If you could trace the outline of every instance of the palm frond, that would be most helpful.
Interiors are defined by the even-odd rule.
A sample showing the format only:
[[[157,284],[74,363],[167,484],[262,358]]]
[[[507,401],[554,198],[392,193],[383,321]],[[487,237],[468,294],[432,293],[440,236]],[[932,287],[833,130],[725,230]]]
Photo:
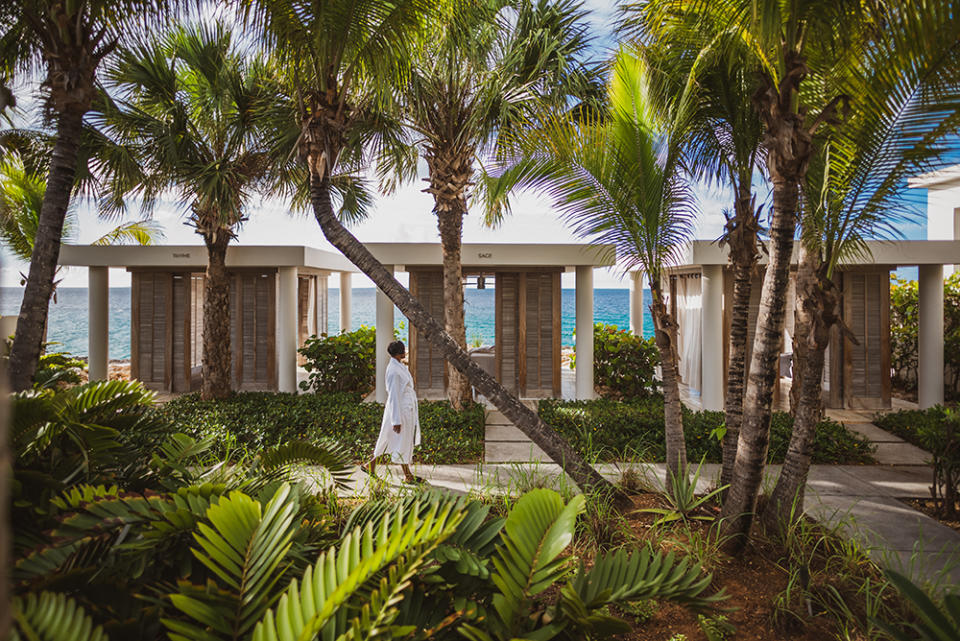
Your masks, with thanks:
[[[107,637],[100,626],[95,626],[91,617],[72,599],[63,594],[43,592],[39,594],[31,593],[13,600],[13,617],[15,624],[12,634],[15,640],[34,641],[106,641]]]

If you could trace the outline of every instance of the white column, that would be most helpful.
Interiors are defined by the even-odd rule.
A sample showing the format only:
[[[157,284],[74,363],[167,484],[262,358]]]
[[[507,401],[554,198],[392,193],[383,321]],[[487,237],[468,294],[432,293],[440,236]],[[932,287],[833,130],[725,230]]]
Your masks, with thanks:
[[[704,410],[719,411],[724,409],[723,384],[724,378],[723,355],[723,309],[722,305],[723,289],[723,267],[719,265],[704,265],[702,268],[701,283],[701,402]]]
[[[352,284],[352,275],[348,272],[340,272],[339,297],[339,316],[340,332],[347,332],[351,331],[351,324]]]
[[[642,272],[634,270],[631,274],[629,309],[630,317],[630,330],[634,335],[643,337],[643,279]]]
[[[943,265],[919,265],[918,307],[918,404],[922,410],[944,402],[944,318]]]
[[[298,308],[297,292],[298,286],[297,268],[293,267],[279,267],[278,315],[276,333],[277,366],[278,370],[278,391],[283,392],[297,392],[297,360]]]
[[[88,270],[88,365],[89,381],[107,380],[108,376],[109,306],[109,268],[104,266],[90,266]]]
[[[389,357],[387,350],[388,345],[393,342],[394,318],[394,306],[391,300],[381,290],[377,289],[376,298],[376,401],[383,404],[386,400],[385,373]],[[393,265],[385,265],[389,272],[393,272]]]
[[[593,296],[593,266],[577,266],[576,271],[575,293],[576,335],[576,364],[575,375],[577,400],[586,400],[594,398],[594,378],[593,374],[594,356],[593,325],[594,321]]]

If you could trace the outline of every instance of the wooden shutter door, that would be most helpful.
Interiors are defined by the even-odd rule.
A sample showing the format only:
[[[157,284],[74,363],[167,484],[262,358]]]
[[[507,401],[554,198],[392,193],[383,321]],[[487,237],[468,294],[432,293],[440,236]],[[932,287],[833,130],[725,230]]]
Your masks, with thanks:
[[[190,355],[190,345],[191,317],[190,313],[191,283],[190,274],[172,274],[172,310],[171,319],[172,352],[171,356],[172,362],[172,390],[176,392],[189,392],[191,388]]]
[[[518,393],[519,389],[520,302],[521,274],[514,272],[496,272],[495,277],[495,364],[496,379],[507,389],[513,393]]]
[[[526,274],[525,301],[525,321],[522,325],[521,343],[524,354],[524,366],[521,370],[520,378],[523,383],[522,394],[527,397],[556,397],[560,396],[559,385],[559,345],[560,331],[555,329],[560,317],[558,310],[560,276],[559,272],[530,272]]]
[[[416,389],[418,393],[443,396],[446,391],[446,373],[445,360],[439,350],[427,342],[420,339],[417,329],[412,323],[409,329],[410,366]],[[442,270],[415,270],[410,272],[410,292],[440,324],[444,325],[443,291]]]
[[[276,322],[276,280],[274,272],[239,272],[234,275],[231,302],[231,310],[235,388],[243,390],[274,390],[276,386],[275,336]]]
[[[168,346],[171,342],[169,334],[168,312],[170,305],[172,282],[171,274],[159,272],[133,272],[132,277],[132,300],[131,365],[132,376],[142,382],[147,388],[155,390],[169,390],[171,385]]]
[[[860,344],[855,344],[849,337],[844,340],[844,373],[843,377],[845,406],[854,409],[876,409],[890,406],[889,301],[889,272],[885,270],[847,271],[843,274],[844,291],[844,321]]]

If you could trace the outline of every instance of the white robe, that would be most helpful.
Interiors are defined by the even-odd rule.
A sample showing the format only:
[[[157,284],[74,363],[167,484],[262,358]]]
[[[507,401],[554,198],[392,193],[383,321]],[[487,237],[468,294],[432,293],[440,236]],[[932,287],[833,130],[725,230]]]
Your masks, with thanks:
[[[393,463],[411,464],[414,447],[420,445],[420,426],[418,412],[418,403],[412,377],[407,367],[396,359],[391,357],[386,368],[385,379],[387,398],[380,433],[374,451],[374,459],[385,453],[390,453]],[[401,425],[401,431],[398,435],[393,429],[393,425]]]

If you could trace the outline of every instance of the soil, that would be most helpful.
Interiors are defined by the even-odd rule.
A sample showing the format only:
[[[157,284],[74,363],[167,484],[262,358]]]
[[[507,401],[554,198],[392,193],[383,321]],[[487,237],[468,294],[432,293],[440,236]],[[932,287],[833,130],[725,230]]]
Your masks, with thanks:
[[[942,524],[960,533],[960,519],[948,519],[942,518],[938,515],[936,503],[931,499],[905,499],[902,501],[914,509],[923,513],[933,518]]]
[[[787,627],[775,624],[775,599],[788,585],[787,571],[775,563],[781,556],[773,544],[758,540],[751,544],[739,559],[724,555],[712,566],[714,588],[724,590],[728,597],[719,607],[719,612],[737,629],[724,637],[744,641],[780,639],[802,641],[817,641],[836,637],[835,620],[825,616],[808,617],[804,624],[796,623]],[[667,641],[676,635],[685,635],[686,641],[706,640],[696,613],[680,605],[662,602],[657,604],[649,618],[638,619],[623,612],[617,614],[635,626],[633,632],[616,637],[625,641]],[[634,513],[628,517],[632,531],[641,539],[648,537],[651,524],[659,516],[647,513]],[[633,498],[637,509],[663,506],[662,498],[654,494],[639,494]],[[710,526],[702,521],[693,521],[691,527],[704,529]]]

